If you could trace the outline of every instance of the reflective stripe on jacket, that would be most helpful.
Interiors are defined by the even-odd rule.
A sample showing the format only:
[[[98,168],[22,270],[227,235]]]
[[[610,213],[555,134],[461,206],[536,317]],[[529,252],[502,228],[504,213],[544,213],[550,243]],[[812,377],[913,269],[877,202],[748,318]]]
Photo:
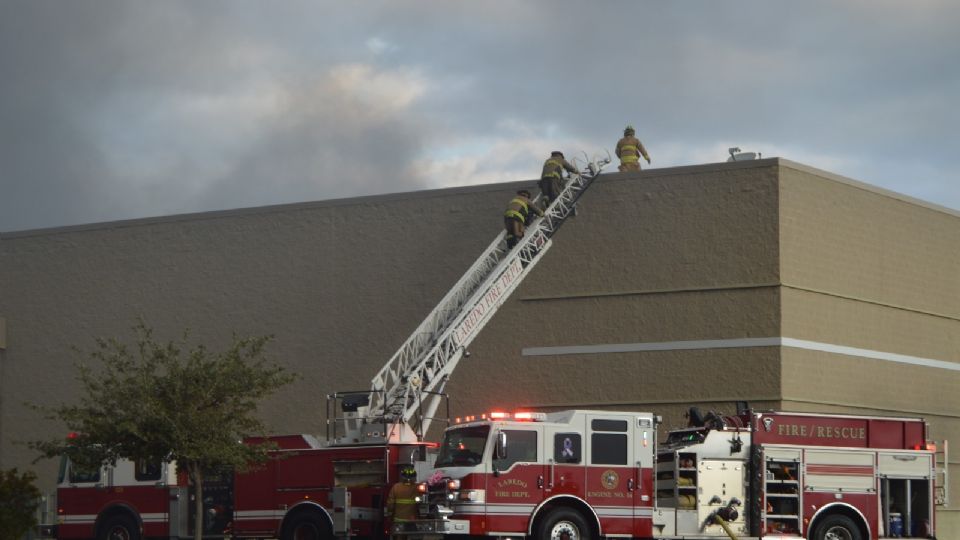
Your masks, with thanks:
[[[633,136],[625,136],[618,141],[616,148],[616,154],[620,159],[623,164],[637,163],[641,156],[648,159],[648,155],[646,150],[640,140]]]
[[[416,484],[408,483],[397,483],[392,488],[388,496],[385,514],[393,517],[393,522],[402,522],[415,520],[417,517],[416,497],[418,492]]]
[[[542,174],[542,178],[547,178],[552,177],[561,178],[562,171],[563,165],[561,160],[551,158],[545,162]]]
[[[521,197],[516,197],[510,201],[507,209],[504,214],[505,217],[517,219],[521,221],[525,221],[529,213],[528,201]]]

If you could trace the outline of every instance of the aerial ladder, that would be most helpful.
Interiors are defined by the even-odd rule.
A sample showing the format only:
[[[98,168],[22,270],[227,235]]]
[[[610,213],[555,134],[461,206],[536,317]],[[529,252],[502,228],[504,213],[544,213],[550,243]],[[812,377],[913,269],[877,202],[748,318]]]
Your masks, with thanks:
[[[327,437],[330,444],[396,443],[421,441],[445,396],[443,392],[450,376],[475,337],[552,246],[552,238],[568,218],[575,214],[578,201],[611,160],[608,153],[606,157],[590,159],[584,155],[586,165],[567,179],[558,197],[527,228],[524,236],[511,251],[506,248],[504,230],[500,233],[375,376],[368,391],[334,393],[328,396]]]

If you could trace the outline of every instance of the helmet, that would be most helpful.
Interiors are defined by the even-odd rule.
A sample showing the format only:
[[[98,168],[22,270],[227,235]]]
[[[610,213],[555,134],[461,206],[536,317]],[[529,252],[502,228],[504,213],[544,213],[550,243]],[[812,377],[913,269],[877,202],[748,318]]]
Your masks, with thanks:
[[[624,135],[633,135],[635,132],[634,127],[631,125],[627,125],[624,130]]]
[[[412,481],[416,479],[417,473],[415,468],[411,465],[406,465],[400,468],[400,474],[402,479]]]
[[[528,198],[532,195],[530,191],[526,189],[522,189],[515,192],[519,195],[522,195]]]
[[[564,154],[560,151],[552,151],[551,154],[551,156],[557,156],[563,158],[564,156]]]

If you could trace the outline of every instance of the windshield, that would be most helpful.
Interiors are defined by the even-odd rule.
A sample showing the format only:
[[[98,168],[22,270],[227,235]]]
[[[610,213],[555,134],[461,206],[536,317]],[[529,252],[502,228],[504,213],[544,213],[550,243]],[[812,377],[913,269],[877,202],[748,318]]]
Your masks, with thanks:
[[[466,466],[473,466],[481,462],[490,428],[489,424],[455,429],[447,431],[444,437],[435,467]]]

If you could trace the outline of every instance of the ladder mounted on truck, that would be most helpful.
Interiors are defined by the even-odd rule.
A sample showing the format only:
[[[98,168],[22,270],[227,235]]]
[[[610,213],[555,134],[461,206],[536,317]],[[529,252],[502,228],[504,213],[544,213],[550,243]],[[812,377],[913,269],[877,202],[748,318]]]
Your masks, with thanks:
[[[568,179],[556,200],[526,230],[524,238],[511,250],[506,249],[504,230],[499,234],[371,381],[370,391],[340,392],[328,396],[327,439],[334,444],[409,442],[422,440],[440,404],[445,398],[443,391],[450,375],[472,341],[552,245],[551,239],[575,210],[580,198],[611,160],[609,154],[603,158],[587,159],[586,166]],[[339,412],[343,412],[343,418],[332,417]],[[410,423],[418,419],[416,430]],[[342,431],[338,425],[341,420],[344,424]]]

